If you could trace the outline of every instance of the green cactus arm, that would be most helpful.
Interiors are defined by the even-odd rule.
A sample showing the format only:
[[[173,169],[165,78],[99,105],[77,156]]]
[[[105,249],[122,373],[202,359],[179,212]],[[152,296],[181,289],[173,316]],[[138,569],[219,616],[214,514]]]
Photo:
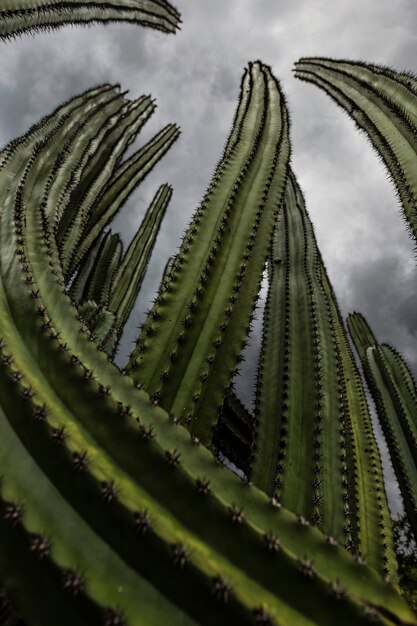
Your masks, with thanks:
[[[398,118],[403,118],[403,125],[414,126],[417,121],[417,95],[413,89],[416,79],[411,80],[411,74],[406,78],[400,74],[383,66],[378,66],[358,61],[353,61],[341,60],[333,61],[329,59],[316,57],[316,58],[307,60],[337,71],[342,75],[352,79],[359,87],[362,86],[373,92],[391,108]],[[299,60],[303,63],[304,59]]]
[[[357,536],[357,547],[364,558],[377,569],[396,579],[396,561],[392,535],[392,527],[384,485],[383,469],[379,450],[376,442],[371,418],[367,404],[362,382],[346,333],[333,291],[326,273],[323,280],[327,293],[332,295],[332,305],[334,309],[335,331],[343,347],[341,354],[346,382],[346,389],[341,398],[344,405],[346,429],[345,433],[347,476],[354,487],[354,499],[350,498],[348,502],[351,512],[352,524],[359,529]]]
[[[393,465],[404,500],[405,507],[413,532],[417,538],[417,391],[412,375],[404,360],[396,350],[384,344],[379,345],[364,317],[357,312],[348,316],[348,324],[352,339],[360,357],[367,382],[375,402],[379,418],[385,435]]]
[[[94,205],[100,197],[106,194],[107,188],[113,184],[113,177],[120,167],[119,162],[123,153],[134,139],[144,123],[154,111],[155,105],[148,96],[133,102],[120,114],[118,118],[111,115],[105,122],[99,136],[92,141],[93,149],[84,150],[77,173],[76,184],[72,184],[64,192],[60,207],[62,214],[57,229],[57,235],[61,243],[63,266],[68,276],[72,275],[75,267],[69,267],[79,247],[79,242],[88,226]],[[107,127],[110,122],[112,126],[109,133]],[[143,150],[138,153],[142,154]]]
[[[87,223],[78,221],[73,224],[72,231],[67,234],[64,244],[64,262],[68,276],[72,275],[100,232],[115,216],[132,191],[145,177],[166,153],[179,136],[179,129],[173,124],[167,126],[128,160],[116,169],[101,198],[92,208],[92,212]]]
[[[197,211],[185,236],[168,283],[156,303],[144,325],[128,369],[129,375],[139,382],[167,409],[192,424],[192,432],[205,442],[210,442],[214,423],[235,369],[257,297],[257,287],[261,277],[284,184],[289,153],[287,115],[278,87],[268,69],[258,62],[250,67],[251,91],[246,114],[242,119],[238,142],[220,163],[202,206]],[[164,324],[165,318],[172,321]]]
[[[386,387],[396,407],[397,416],[408,439],[408,443],[417,464],[417,391],[413,377],[405,361],[395,349],[385,344],[379,345],[366,320],[360,313],[349,314],[348,321],[349,329],[354,343],[362,362],[366,362],[367,351],[370,346],[379,348],[375,353],[375,360],[379,363],[384,375]],[[361,331],[358,332],[358,325]]]
[[[117,328],[119,337],[130,314],[142,284],[144,276],[163,218],[172,195],[172,187],[163,184],[158,190],[149,207],[142,223],[131,243],[116,273],[109,302],[109,309],[114,312],[117,319]]]
[[[372,570],[354,562],[340,547],[329,545],[318,531],[297,522],[292,514],[272,506],[266,496],[214,463],[212,455],[194,440],[118,371],[85,335],[61,280],[59,251],[42,204],[50,170],[60,146],[55,141],[61,110],[24,138],[23,142],[10,145],[0,173],[0,309],[1,373],[0,400],[2,433],[11,430],[15,441],[1,449],[1,474],[8,473],[4,482],[8,521],[16,521],[15,532],[0,533],[1,567],[18,606],[30,619],[28,577],[19,575],[19,562],[52,590],[62,585],[62,568],[82,566],[86,581],[85,592],[72,602],[77,618],[72,623],[97,623],[98,605],[111,606],[133,624],[188,623],[210,624],[250,624],[265,616],[261,604],[277,624],[347,624],[365,624],[370,615],[378,615],[382,624],[416,624],[416,620],[394,588],[384,585]],[[52,534],[50,554],[39,561],[32,559],[27,548],[27,533]],[[56,613],[48,610],[50,595],[40,593],[39,624],[57,624],[56,615],[66,611],[58,593]],[[146,527],[145,507],[152,522],[143,542],[134,534],[134,512],[141,512],[136,527]],[[22,471],[12,471],[14,449],[22,460]],[[66,574],[65,587],[77,588],[77,579]],[[20,560],[17,564],[7,547],[12,540]],[[114,621],[117,615],[108,612],[104,619]],[[69,508],[68,525],[60,523]],[[278,554],[273,536],[282,542]],[[144,580],[150,582],[152,598],[148,594]],[[50,491],[54,500],[38,496]],[[189,549],[190,557],[184,556],[183,544]],[[226,606],[220,601],[229,594]],[[184,568],[177,566],[185,558]]]
[[[385,346],[377,347],[367,349],[364,364],[364,370],[370,389],[375,401],[379,418],[385,435],[393,467],[396,474],[410,526],[417,539],[417,476],[416,443],[415,434],[410,431],[410,423],[414,417],[408,413],[401,397],[401,387],[393,393],[393,373],[392,369],[393,353],[389,347]]]
[[[76,0],[5,0],[0,9],[0,38],[7,39],[23,33],[42,31],[60,27],[66,24],[106,23],[123,21],[130,22],[160,30],[169,33],[175,33],[181,20],[178,11],[170,4],[164,0],[84,0],[80,2]]]
[[[77,117],[72,120],[73,131],[63,144],[63,148],[58,155],[51,171],[50,181],[45,194],[48,199],[44,198],[45,212],[48,218],[54,220],[59,239],[62,245],[61,228],[65,231],[65,225],[72,220],[79,224],[85,223],[88,216],[88,190],[83,179],[79,180],[85,162],[92,159],[90,145],[94,144],[95,150],[100,143],[97,139],[96,134],[103,136],[103,124],[105,132],[108,120],[119,121],[122,114],[120,110],[115,113],[114,98],[93,109],[92,115],[88,117],[88,130],[83,134],[77,122]],[[69,187],[72,191],[69,195],[67,209],[70,205],[71,211],[65,209],[64,198]],[[104,135],[109,143],[113,135],[104,132]],[[58,169],[63,172],[63,176],[57,177],[55,173]],[[65,246],[61,245],[64,254],[65,256]],[[100,179],[102,175],[102,168],[100,168]],[[55,203],[61,192],[61,198]],[[72,217],[67,217],[70,212]],[[63,132],[61,127],[59,134]]]
[[[348,345],[337,304],[320,255],[301,191],[292,172],[288,180],[283,212],[276,231],[271,254],[270,284],[265,311],[264,331],[257,385],[254,455],[251,471],[251,480],[270,495],[278,497],[284,506],[305,516],[351,549],[358,550],[378,570],[397,578],[386,496],[383,488],[382,471],[361,384]],[[384,537],[379,528],[383,521]],[[375,497],[367,496],[368,492],[375,492]]]
[[[380,350],[384,355],[390,370],[392,382],[392,388],[393,394],[400,398],[404,408],[403,413],[407,412],[409,425],[404,424],[404,428],[410,435],[410,444],[417,450],[417,390],[416,383],[410,370],[404,359],[396,349],[385,344],[381,344]],[[417,453],[415,459],[417,463]]]
[[[279,295],[285,310],[284,317],[291,329],[291,335],[284,335],[284,344],[281,350],[274,345],[273,350],[287,355],[285,362],[278,365],[281,370],[278,374],[277,381],[287,381],[282,392],[275,387],[271,394],[282,393],[282,402],[290,407],[289,411],[276,405],[261,416],[260,412],[256,414],[263,427],[257,428],[256,448],[257,452],[251,476],[254,483],[271,495],[277,491],[290,509],[306,516],[306,499],[309,512],[307,517],[311,518],[312,500],[311,478],[315,464],[313,458],[316,451],[312,445],[316,438],[314,431],[319,424],[315,416],[316,406],[321,400],[314,379],[315,371],[319,358],[313,339],[313,319],[311,313],[311,295],[307,276],[312,273],[311,266],[314,262],[314,251],[308,249],[303,231],[302,217],[297,207],[295,182],[291,175],[287,184],[283,219],[280,224],[282,242],[273,252],[273,256],[281,259],[288,272],[284,279],[289,289]],[[273,322],[268,314],[266,318],[266,334],[271,322],[277,330],[284,319],[281,311]],[[264,351],[263,365],[268,371],[270,361]],[[282,274],[281,263],[274,262],[272,267]],[[279,420],[267,418],[281,413],[283,417]],[[288,251],[288,255],[282,254],[282,243]],[[285,447],[278,446],[277,435]],[[278,284],[283,280],[280,276]]]
[[[123,252],[123,248],[121,240],[118,234],[113,234],[109,230],[103,239],[92,269],[86,283],[82,299],[95,301],[99,305],[108,305],[114,280],[121,262]]]
[[[363,315],[357,312],[348,315],[347,320],[347,324],[349,332],[359,356],[362,362],[366,354],[367,348],[377,344],[376,339],[371,329]]]
[[[285,505],[321,525],[328,533],[342,541],[347,541],[349,533],[344,530],[347,522],[344,510],[343,499],[340,429],[340,411],[338,405],[338,367],[337,353],[331,340],[332,334],[331,321],[326,310],[327,298],[322,294],[321,275],[321,262],[312,227],[306,211],[303,197],[292,172],[288,180],[283,213],[277,227],[271,254],[270,284],[265,313],[264,331],[257,384],[255,450],[251,479],[269,494],[278,496]],[[334,480],[335,474],[340,476],[339,481]],[[323,388],[330,391],[323,395]]]
[[[119,89],[108,89],[97,102],[90,98],[89,107],[89,115],[84,117],[87,123],[83,133],[73,119],[73,132],[62,147],[57,159],[56,167],[60,168],[61,174],[59,179],[53,178],[48,195],[45,211],[48,216],[54,220],[54,228],[57,232],[60,220],[65,219],[64,215],[68,210],[68,205],[71,201],[72,190],[79,185],[82,172],[92,161],[91,156],[102,138],[113,125],[121,123],[128,104]],[[66,166],[64,170],[61,166],[65,160]],[[77,151],[73,150],[74,145],[78,146]]]
[[[131,102],[122,99],[122,106],[118,108],[107,106],[101,110],[96,108],[92,119],[84,132],[78,130],[82,135],[82,141],[77,140],[77,150],[67,157],[67,171],[73,173],[67,182],[65,178],[56,182],[59,192],[56,230],[58,237],[62,240],[65,236],[66,232],[80,211],[80,202],[83,206],[85,218],[89,218],[92,205],[106,187],[125,150],[136,137],[139,131],[155,110],[155,104],[149,96],[143,96]],[[74,163],[77,158],[78,165],[74,173]]]
[[[401,201],[406,222],[414,237],[417,238],[417,183],[415,175],[417,142],[416,137],[417,103],[415,88],[411,82],[406,83],[381,66],[377,72],[372,66],[350,62],[311,58],[300,60],[296,65],[296,76],[301,79],[313,83],[322,88],[352,117],[358,127],[366,132],[373,146],[381,156],[389,171]]]

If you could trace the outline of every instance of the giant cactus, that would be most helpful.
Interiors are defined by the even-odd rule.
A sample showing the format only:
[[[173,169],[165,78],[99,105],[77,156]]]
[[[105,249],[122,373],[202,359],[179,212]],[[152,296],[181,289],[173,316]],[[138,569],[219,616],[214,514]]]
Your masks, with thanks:
[[[411,373],[403,358],[394,348],[385,344],[379,345],[364,317],[357,312],[348,316],[348,326],[362,363],[365,376],[374,399],[387,442],[395,472],[398,480],[409,522],[417,540],[417,389]]]
[[[381,464],[361,381],[350,350],[337,303],[318,249],[312,226],[306,210],[302,193],[291,171],[286,191],[285,201],[274,240],[271,257],[270,283],[266,307],[255,411],[255,449],[251,472],[251,480],[270,495],[279,498],[285,506],[313,521],[328,533],[342,541],[351,549],[357,550],[377,569],[395,577],[395,558]]]
[[[94,22],[106,23],[123,21],[158,29],[168,33],[175,33],[180,21],[180,16],[177,10],[165,0],[42,0],[3,0],[0,9],[0,39],[6,39],[27,32],[46,30],[52,30],[66,24],[86,24]]]
[[[76,128],[91,114],[91,99],[100,99],[110,88],[100,88],[67,102],[0,153],[0,326],[1,348],[0,425],[1,437],[0,456],[1,490],[0,577],[22,616],[35,625],[89,625],[229,624],[365,625],[372,619],[386,625],[417,623],[394,587],[383,583],[372,569],[354,561],[346,552],[252,486],[244,483],[218,464],[209,451],[158,406],[126,376],[121,374],[89,337],[66,290],[60,243],[60,223],[65,216],[54,199],[62,196],[62,185],[82,180],[81,197],[71,194],[80,213],[90,187],[79,173],[80,162],[91,174],[99,159],[94,151],[80,160],[72,157],[77,150]],[[111,152],[111,144],[105,143],[101,149]],[[72,137],[71,150],[62,151]]]
[[[279,208],[286,179],[289,154],[288,115],[282,94],[269,68],[258,62],[251,65],[243,77],[239,104],[228,142],[203,202],[194,215],[167,280],[146,320],[128,368],[129,375],[150,393],[154,401],[189,425],[192,432],[207,444],[212,441],[212,430],[217,421],[218,411],[238,365],[258,293],[275,221]]]
[[[366,132],[372,144],[384,161],[395,185],[402,205],[406,222],[413,236],[417,240],[417,178],[415,173],[417,166],[417,79],[410,73],[398,73],[385,67],[352,61],[340,61],[322,58],[302,58],[296,63],[295,73],[296,77],[319,86],[335,100],[337,104],[346,110],[359,128]]]

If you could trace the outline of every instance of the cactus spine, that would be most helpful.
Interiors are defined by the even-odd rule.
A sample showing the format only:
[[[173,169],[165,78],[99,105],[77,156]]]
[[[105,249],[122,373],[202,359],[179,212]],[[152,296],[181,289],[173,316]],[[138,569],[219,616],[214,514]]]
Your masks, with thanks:
[[[113,0],[106,2],[102,0],[43,0],[4,0],[0,9],[0,39],[8,39],[24,33],[53,30],[67,24],[107,23],[124,21],[160,30],[169,33],[175,33],[180,24],[180,16],[177,10],[165,0]]]
[[[230,137],[203,202],[196,212],[186,233],[170,273],[154,306],[144,324],[128,368],[128,373],[136,383],[141,383],[155,401],[186,423],[203,442],[210,443],[220,407],[237,367],[257,298],[270,240],[285,184],[289,153],[288,116],[282,94],[268,67],[256,61],[244,74],[239,105]]]
[[[349,330],[361,360],[365,376],[376,405],[379,418],[384,432],[410,524],[417,540],[417,391],[415,382],[407,365],[399,353],[389,345],[378,343],[364,317],[357,312],[348,316]]]
[[[303,58],[296,64],[295,73],[296,77],[319,86],[334,99],[337,104],[346,110],[360,129],[367,133],[372,145],[382,158],[396,187],[403,209],[405,220],[413,237],[417,240],[417,180],[415,175],[417,160],[417,102],[416,79],[412,74],[401,74],[384,67],[364,63],[317,58]]]

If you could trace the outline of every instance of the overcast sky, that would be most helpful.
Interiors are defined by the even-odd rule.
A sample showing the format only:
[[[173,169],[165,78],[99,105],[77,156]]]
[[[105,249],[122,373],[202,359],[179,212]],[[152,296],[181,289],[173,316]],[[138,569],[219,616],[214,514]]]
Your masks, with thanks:
[[[67,27],[53,34],[40,34],[0,46],[0,144],[24,132],[29,125],[65,99],[101,82],[119,83],[135,97],[150,93],[157,99],[158,108],[135,145],[139,145],[168,122],[177,122],[182,128],[182,136],[125,207],[115,226],[127,245],[159,183],[171,182],[175,191],[157,243],[145,284],[120,350],[119,363],[126,358],[137,332],[136,328],[157,286],[167,257],[176,251],[185,225],[202,196],[223,147],[234,114],[242,71],[248,61],[259,59],[271,65],[286,94],[292,120],[293,168],[305,193],[307,206],[316,229],[319,245],[344,315],[355,309],[365,314],[380,341],[387,341],[402,351],[417,375],[417,297],[416,262],[412,244],[403,225],[396,197],[383,166],[363,135],[359,135],[350,119],[319,89],[296,80],[290,70],[300,56],[315,55],[367,60],[417,72],[417,13],[415,0],[291,0],[179,0],[176,5],[183,15],[182,31],[173,36],[125,24],[84,28]]]

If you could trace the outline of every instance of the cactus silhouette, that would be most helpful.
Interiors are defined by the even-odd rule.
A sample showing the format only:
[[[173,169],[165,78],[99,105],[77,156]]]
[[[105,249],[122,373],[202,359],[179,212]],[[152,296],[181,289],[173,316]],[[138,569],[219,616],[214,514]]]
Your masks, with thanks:
[[[240,360],[260,286],[264,265],[267,259],[270,241],[285,185],[289,155],[288,116],[283,96],[269,68],[256,61],[247,69],[242,80],[240,100],[231,133],[204,200],[194,215],[169,274],[145,323],[127,369],[129,375],[137,382],[142,383],[155,402],[174,414],[204,443],[211,444],[218,413]]]

